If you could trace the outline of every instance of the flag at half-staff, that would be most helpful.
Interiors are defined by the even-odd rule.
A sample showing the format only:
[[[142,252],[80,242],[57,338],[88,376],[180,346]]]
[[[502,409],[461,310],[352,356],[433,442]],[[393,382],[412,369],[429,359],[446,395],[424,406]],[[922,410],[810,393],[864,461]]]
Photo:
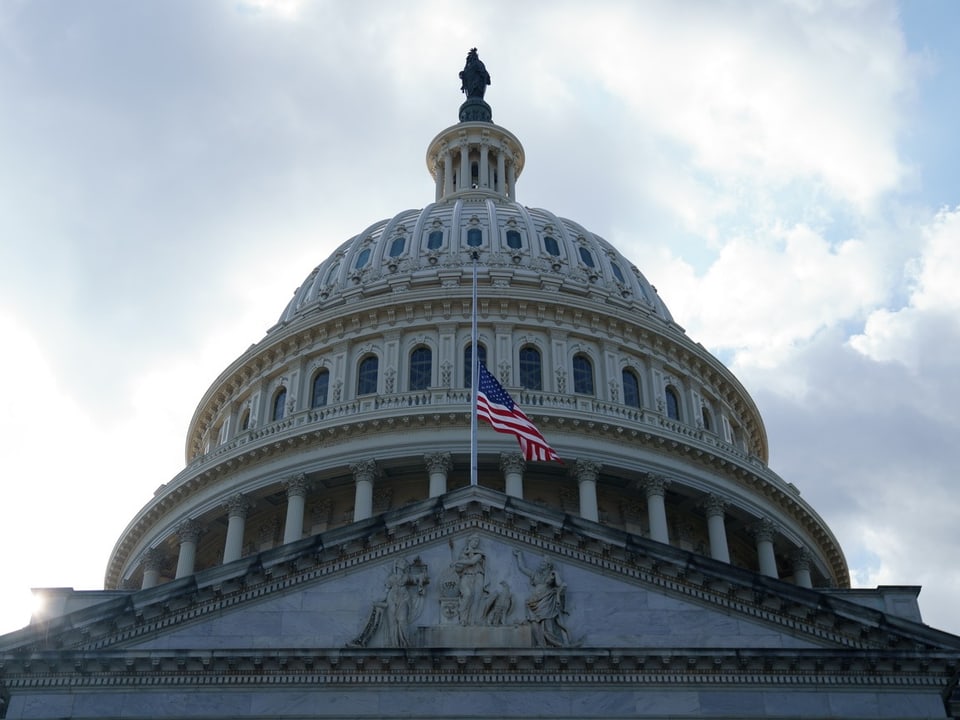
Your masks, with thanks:
[[[482,362],[479,365],[479,377],[476,406],[477,416],[484,419],[497,431],[514,435],[519,442],[524,459],[542,461],[556,460],[562,464],[561,460],[536,427],[516,404],[508,393],[490,373]]]

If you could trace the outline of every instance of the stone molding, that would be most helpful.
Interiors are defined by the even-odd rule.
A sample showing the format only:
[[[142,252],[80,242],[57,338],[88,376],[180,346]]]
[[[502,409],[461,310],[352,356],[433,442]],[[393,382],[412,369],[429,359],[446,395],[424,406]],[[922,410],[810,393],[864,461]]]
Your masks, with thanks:
[[[308,484],[305,473],[298,473],[285,480],[282,484],[286,492],[288,498],[295,496],[306,497]]]
[[[196,543],[204,532],[204,528],[197,522],[193,520],[186,520],[177,525],[176,532],[180,544],[187,542]]]
[[[512,649],[507,652],[469,649],[443,652],[432,649],[373,649],[352,648],[331,650],[149,651],[70,652],[48,651],[21,658],[5,658],[3,684],[9,690],[116,688],[255,687],[302,686],[311,687],[383,684],[441,685],[548,684],[558,687],[579,686],[720,686],[773,686],[794,688],[944,688],[960,667],[960,660],[952,653],[926,653],[922,658],[909,651],[886,652],[881,658],[872,652],[821,650],[647,650],[566,649],[553,651]]]

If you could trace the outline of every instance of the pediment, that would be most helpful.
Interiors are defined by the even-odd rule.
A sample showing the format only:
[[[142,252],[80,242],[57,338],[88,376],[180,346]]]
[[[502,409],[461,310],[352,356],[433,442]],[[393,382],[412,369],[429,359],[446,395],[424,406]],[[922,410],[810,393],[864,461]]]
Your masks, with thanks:
[[[483,489],[467,488],[400,510],[131,595],[63,618],[59,624],[23,634],[24,649],[122,650],[437,649],[599,649],[628,652],[729,649],[804,650],[958,648],[958,638],[814,591],[797,587]]]

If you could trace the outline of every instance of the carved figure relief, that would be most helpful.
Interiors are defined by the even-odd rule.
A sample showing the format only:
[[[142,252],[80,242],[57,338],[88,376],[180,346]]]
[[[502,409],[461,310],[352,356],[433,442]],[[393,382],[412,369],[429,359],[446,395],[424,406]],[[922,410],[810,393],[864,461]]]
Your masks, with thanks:
[[[402,559],[395,562],[390,574],[385,581],[386,593],[384,600],[374,603],[364,627],[360,634],[347,645],[355,647],[367,647],[369,642],[380,632],[383,646],[401,648],[410,646],[410,633],[412,625],[422,612],[426,587],[429,583],[428,569],[418,556],[412,563]]]
[[[541,647],[561,647],[570,645],[569,634],[562,621],[566,612],[566,586],[561,580],[556,568],[552,562],[545,557],[535,571],[524,566],[520,551],[513,550],[518,569],[530,580],[531,591],[525,602],[527,622],[532,626],[534,645]]]

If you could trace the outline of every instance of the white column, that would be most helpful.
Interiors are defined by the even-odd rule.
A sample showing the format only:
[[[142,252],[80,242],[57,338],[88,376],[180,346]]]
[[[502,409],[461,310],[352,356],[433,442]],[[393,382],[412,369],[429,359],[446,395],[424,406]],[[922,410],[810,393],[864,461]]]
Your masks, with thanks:
[[[523,499],[523,476],[526,466],[526,462],[521,453],[517,452],[500,453],[500,468],[504,475],[505,485],[505,494],[511,497]]]
[[[502,194],[505,194],[506,171],[505,166],[505,153],[502,147],[497,151],[497,168],[496,191]]]
[[[305,499],[307,492],[306,476],[301,473],[290,478],[283,483],[286,490],[287,504],[283,543],[286,544],[301,539],[303,532],[303,528],[305,505]]]
[[[378,473],[375,460],[369,459],[350,465],[355,481],[355,497],[354,522],[371,517],[373,513],[373,485]]]
[[[715,495],[710,495],[704,504],[707,521],[711,557],[722,562],[729,563],[730,559],[725,527],[725,518],[724,513],[727,502]]]
[[[453,160],[451,150],[447,150],[444,154],[444,177],[443,181],[444,195],[450,195],[453,191]]]
[[[507,171],[508,175],[507,179],[508,185],[508,196],[510,200],[516,200],[515,189],[516,178],[515,163],[511,157],[511,161],[507,167]]]
[[[222,560],[224,564],[237,560],[242,556],[245,521],[248,511],[251,505],[248,499],[242,494],[238,493],[231,497],[225,505],[228,511],[228,525]]]
[[[180,542],[177,567],[175,576],[177,579],[192,574],[194,571],[197,543],[202,530],[199,524],[191,520],[186,520],[179,525],[176,531]]]
[[[651,475],[644,483],[646,496],[651,539],[669,545],[669,534],[665,506],[665,492],[669,482],[662,476]]]
[[[448,474],[452,467],[452,461],[450,452],[443,453],[439,452],[424,455],[424,459],[429,475],[429,497],[439,497],[447,492],[447,484]]]
[[[436,175],[435,180],[435,192],[436,200],[438,201],[443,197],[444,181],[444,175],[443,166],[441,163],[439,158],[436,158],[434,167]]]
[[[579,486],[580,508],[580,514],[582,518],[596,522],[599,521],[596,481],[599,475],[601,464],[592,460],[578,459],[575,464],[574,471]]]
[[[489,145],[487,141],[483,141],[480,147],[479,176],[478,181],[480,187],[485,189],[489,188]]]
[[[778,578],[778,574],[773,542],[776,532],[776,526],[772,521],[766,518],[762,518],[753,526],[752,530],[755,537],[758,558],[759,572],[769,577]]]
[[[462,191],[470,188],[471,177],[469,159],[469,146],[465,140],[460,146],[460,170],[456,187],[457,191]]]
[[[164,559],[164,553],[158,548],[150,548],[144,554],[142,558],[143,569],[143,576],[141,589],[147,589],[155,586],[159,584],[160,572]]]
[[[805,547],[799,547],[796,552],[793,559],[794,565],[794,580],[795,584],[801,587],[809,588],[813,587],[812,579],[810,569],[811,558],[810,553]]]

